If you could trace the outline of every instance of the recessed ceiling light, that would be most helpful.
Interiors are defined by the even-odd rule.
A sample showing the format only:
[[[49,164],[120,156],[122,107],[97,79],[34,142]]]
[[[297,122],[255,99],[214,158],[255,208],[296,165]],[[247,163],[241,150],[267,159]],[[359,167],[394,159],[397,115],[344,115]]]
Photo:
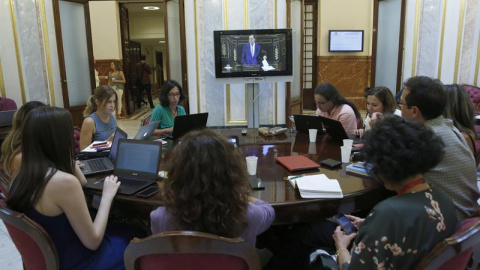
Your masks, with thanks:
[[[161,8],[154,6],[146,6],[142,8],[145,10],[158,10]]]

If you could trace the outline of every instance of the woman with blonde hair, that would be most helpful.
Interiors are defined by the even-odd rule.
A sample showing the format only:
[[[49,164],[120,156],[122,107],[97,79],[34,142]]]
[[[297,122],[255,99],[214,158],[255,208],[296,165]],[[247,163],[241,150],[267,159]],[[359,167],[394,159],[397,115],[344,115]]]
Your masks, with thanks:
[[[80,139],[80,150],[84,149],[94,141],[99,141],[112,140],[117,126],[117,122],[113,114],[118,102],[116,92],[111,88],[102,84],[94,90],[94,95],[90,96],[87,102],[87,106],[83,113],[84,119],[81,130]]]
[[[43,103],[38,101],[31,101],[24,104],[14,115],[12,123],[12,128],[2,144],[1,149],[1,162],[3,171],[10,177],[14,177],[20,167],[21,157],[21,152],[22,134],[23,124],[28,113],[32,110],[38,107],[47,106]]]
[[[110,65],[110,66],[112,70],[109,74],[108,79],[108,85],[113,89],[114,89],[117,94],[118,104],[117,103],[116,117],[119,118],[122,114],[122,101],[124,85],[126,82],[125,77],[123,71],[121,71],[120,63],[117,61],[113,61]]]

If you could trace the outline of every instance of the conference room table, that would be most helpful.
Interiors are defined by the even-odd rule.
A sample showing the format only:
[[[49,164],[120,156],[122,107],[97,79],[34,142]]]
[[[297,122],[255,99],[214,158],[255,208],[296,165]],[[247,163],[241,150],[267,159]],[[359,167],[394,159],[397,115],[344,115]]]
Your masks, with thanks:
[[[369,210],[380,201],[392,195],[392,193],[384,189],[382,185],[370,178],[346,172],[345,168],[348,164],[344,163],[335,169],[320,167],[319,169],[290,172],[275,160],[276,156],[303,155],[318,163],[322,160],[329,158],[341,160],[340,148],[341,144],[332,140],[326,135],[318,135],[316,143],[309,143],[308,133],[294,132],[270,137],[266,137],[258,133],[257,129],[248,129],[247,134],[242,136],[241,129],[236,128],[232,129],[217,129],[227,137],[235,136],[239,138],[239,150],[245,156],[258,156],[256,177],[260,179],[266,185],[264,190],[253,190],[251,195],[271,204],[275,210],[276,214],[274,225],[282,225],[313,221],[331,217],[338,212],[349,213]],[[343,192],[343,198],[305,199],[300,196],[298,189],[294,189],[289,181],[284,180],[286,176],[304,174],[320,174],[324,174],[329,178],[338,180]],[[113,209],[129,217],[149,218],[149,213],[154,209],[163,204],[159,194],[146,198],[141,198],[135,195],[123,195],[117,194],[114,200]],[[169,140],[162,151],[162,162],[169,160],[169,151],[176,143]],[[101,195],[101,191],[89,189],[85,189],[86,195]],[[156,182],[162,188],[162,179]],[[106,177],[100,175],[96,178]]]

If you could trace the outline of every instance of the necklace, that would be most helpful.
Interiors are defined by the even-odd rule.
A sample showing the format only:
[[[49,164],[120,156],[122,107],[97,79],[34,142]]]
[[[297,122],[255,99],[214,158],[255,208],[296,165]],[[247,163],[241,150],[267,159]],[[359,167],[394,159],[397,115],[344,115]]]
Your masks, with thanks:
[[[412,182],[411,182],[406,185],[398,192],[397,197],[400,196],[410,189],[418,185],[420,185],[424,183],[424,182],[423,178],[421,178],[416,180]]]
[[[176,106],[174,110],[173,111],[170,107],[170,110],[174,118],[177,116],[177,110]]]

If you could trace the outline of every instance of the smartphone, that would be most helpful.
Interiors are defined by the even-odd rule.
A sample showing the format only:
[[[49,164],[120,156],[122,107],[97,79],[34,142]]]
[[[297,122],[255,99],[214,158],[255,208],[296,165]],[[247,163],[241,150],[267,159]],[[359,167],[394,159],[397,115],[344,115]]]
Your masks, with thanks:
[[[347,234],[356,233],[358,230],[355,226],[344,214],[340,213],[337,213],[333,218],[335,221]]]
[[[152,186],[151,186],[138,193],[137,194],[138,197],[147,198],[155,194],[159,191],[159,187],[156,185]]]
[[[263,181],[255,176],[250,176],[250,187],[254,190],[263,190],[265,189],[265,185]]]

